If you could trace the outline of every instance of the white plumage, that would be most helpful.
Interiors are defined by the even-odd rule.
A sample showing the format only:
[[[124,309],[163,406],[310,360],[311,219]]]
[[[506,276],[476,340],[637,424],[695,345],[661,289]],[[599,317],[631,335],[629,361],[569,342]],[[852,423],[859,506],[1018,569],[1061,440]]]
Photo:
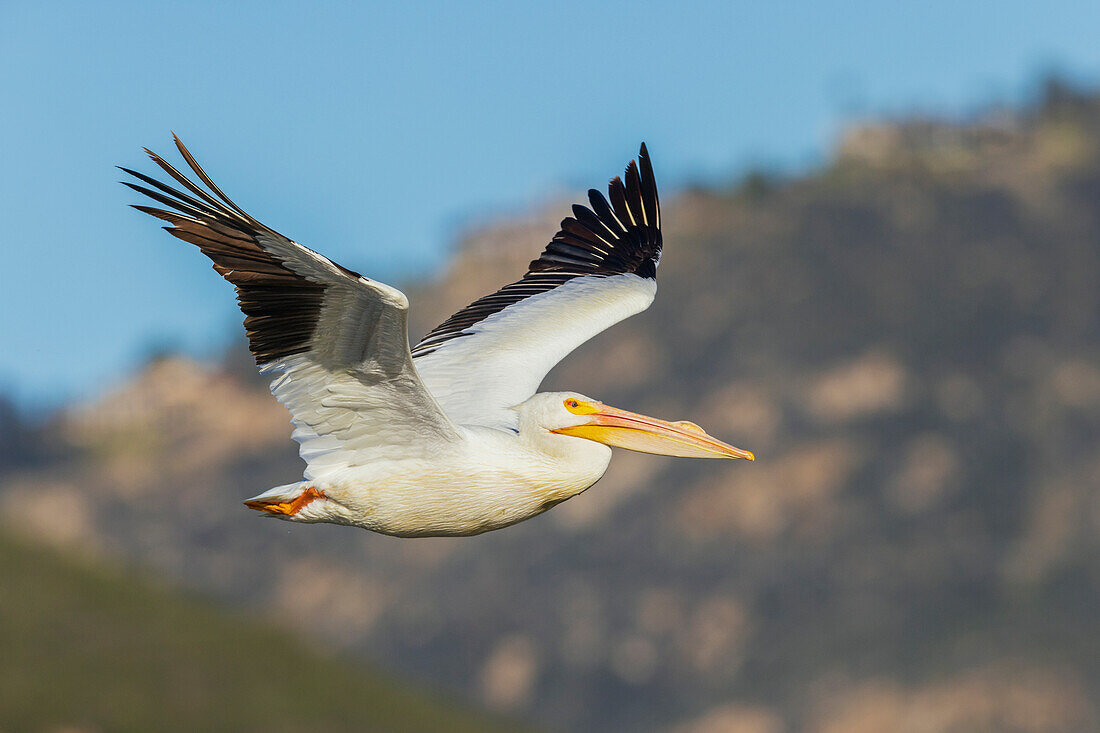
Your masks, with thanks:
[[[176,146],[205,189],[149,150],[150,157],[186,191],[128,169],[122,169],[146,185],[125,184],[169,208],[134,207],[168,222],[168,232],[199,247],[213,261],[215,269],[236,286],[252,351],[262,371],[273,373],[272,392],[289,410],[306,468],[303,481],[272,489],[246,502],[249,507],[292,521],[342,523],[400,536],[471,535],[519,522],[585,490],[604,475],[614,446],[669,455],[752,459],[752,454],[716,440],[691,423],[671,423],[619,410],[574,393],[535,393],[555,363],[598,332],[648,307],[656,294],[656,269],[662,250],[659,201],[647,150],[609,185],[610,204],[598,191],[589,191],[590,208],[578,206],[523,278],[459,311],[410,350],[407,333],[408,300],[400,291],[351,271],[262,225],[226,198],[177,138]]]
[[[656,294],[656,281],[631,274],[609,276],[584,276],[573,279],[554,289],[534,295],[479,322],[469,329],[470,337],[447,341],[436,349],[415,359],[416,368],[423,382],[449,416],[460,422],[503,428],[516,428],[516,414],[511,408],[535,394],[543,379],[558,362],[583,343],[612,325],[649,307]]]

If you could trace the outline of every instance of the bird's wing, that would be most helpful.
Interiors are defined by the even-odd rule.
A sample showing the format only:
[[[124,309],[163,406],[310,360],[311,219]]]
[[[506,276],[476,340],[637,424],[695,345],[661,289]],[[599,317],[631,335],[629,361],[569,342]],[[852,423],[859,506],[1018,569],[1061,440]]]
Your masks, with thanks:
[[[235,286],[251,350],[262,372],[278,373],[271,385],[272,392],[290,411],[302,457],[308,462],[307,478],[380,457],[409,455],[458,438],[457,430],[421,382],[412,363],[406,328],[408,303],[404,293],[345,268],[259,223],[225,196],[176,137],[176,147],[205,189],[153,152],[145,150],[156,164],[187,192],[130,169],[121,169],[141,182],[124,184],[168,208],[134,205],[137,209],[170,223],[164,228],[175,237],[194,244],[213,261],[214,269]]]
[[[589,190],[590,208],[577,204],[547,247],[521,279],[467,306],[430,332],[411,351],[422,380],[454,422],[514,429],[516,416],[510,408],[533,395],[550,369],[576,347],[620,320],[647,309],[656,294],[656,270],[662,251],[659,202],[649,155],[643,143],[637,163],[631,160],[623,180],[617,177],[609,182],[609,201],[597,190]]]

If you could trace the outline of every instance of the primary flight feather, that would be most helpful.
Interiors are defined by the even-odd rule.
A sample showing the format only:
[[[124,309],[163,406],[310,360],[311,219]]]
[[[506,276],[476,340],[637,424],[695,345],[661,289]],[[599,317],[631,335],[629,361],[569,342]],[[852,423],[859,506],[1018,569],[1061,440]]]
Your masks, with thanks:
[[[138,182],[124,184],[166,208],[135,204],[135,208],[167,222],[166,231],[197,246],[236,290],[252,352],[262,372],[275,374],[271,392],[288,408],[306,467],[304,480],[269,490],[245,502],[248,507],[291,521],[347,524],[397,536],[473,535],[525,520],[587,489],[606,472],[613,446],[672,456],[754,459],[752,454],[717,440],[690,422],[668,422],[614,408],[577,393],[536,393],[549,369],[579,345],[620,320],[646,309],[654,299],[662,244],[659,198],[646,145],[621,178],[611,179],[608,198],[590,189],[588,207],[579,205],[521,279],[457,312],[410,349],[407,332],[408,299],[398,290],[352,271],[264,226],[231,201],[212,181],[177,137],[175,144],[197,182],[148,149],[149,156],[180,188],[124,167]]]

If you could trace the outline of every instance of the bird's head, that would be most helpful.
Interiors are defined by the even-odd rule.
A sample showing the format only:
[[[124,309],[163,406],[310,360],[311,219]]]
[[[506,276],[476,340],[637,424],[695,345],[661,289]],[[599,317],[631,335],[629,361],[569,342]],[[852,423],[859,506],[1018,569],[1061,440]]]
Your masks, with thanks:
[[[672,456],[700,458],[737,458],[754,460],[753,453],[729,445],[709,435],[699,426],[687,421],[670,422],[609,406],[580,394],[568,392],[539,393],[523,404],[525,421],[542,431],[647,453]]]

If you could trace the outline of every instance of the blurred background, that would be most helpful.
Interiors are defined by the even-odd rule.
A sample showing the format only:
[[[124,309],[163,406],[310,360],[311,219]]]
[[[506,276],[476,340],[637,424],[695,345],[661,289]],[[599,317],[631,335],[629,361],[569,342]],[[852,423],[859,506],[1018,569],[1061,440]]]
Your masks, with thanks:
[[[8,2],[0,4],[0,200],[4,261],[0,281],[0,730],[510,730],[717,733],[1100,730],[1100,5],[1088,2],[771,3],[341,4]],[[691,462],[620,452],[597,487],[531,521],[472,539],[399,540],[347,528],[260,521],[240,501],[301,474],[286,415],[251,367],[232,293],[201,257],[131,209],[114,164],[150,171],[141,146],[171,153],[170,129],[179,134],[227,194],[269,226],[410,294],[413,339],[471,300],[519,276],[587,187],[600,187],[647,141],[663,196],[666,249],[655,306],[591,341],[550,375],[546,388],[574,389],[640,412],[689,419],[757,455],[756,464]]]

